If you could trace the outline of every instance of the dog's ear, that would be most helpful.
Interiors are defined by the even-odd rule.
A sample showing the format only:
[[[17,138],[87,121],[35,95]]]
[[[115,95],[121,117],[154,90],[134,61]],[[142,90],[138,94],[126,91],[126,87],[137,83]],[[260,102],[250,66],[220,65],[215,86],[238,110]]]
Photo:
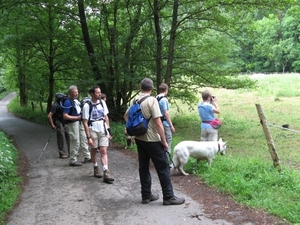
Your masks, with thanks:
[[[219,141],[217,142],[223,142],[221,137],[220,139],[219,137]]]

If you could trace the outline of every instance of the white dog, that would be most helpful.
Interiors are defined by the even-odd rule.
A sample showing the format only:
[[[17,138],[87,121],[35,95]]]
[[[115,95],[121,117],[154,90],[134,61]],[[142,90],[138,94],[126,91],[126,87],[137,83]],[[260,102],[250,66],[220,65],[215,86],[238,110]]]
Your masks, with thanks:
[[[176,168],[184,175],[190,175],[184,171],[183,168],[188,161],[189,157],[190,156],[194,158],[199,162],[199,160],[206,160],[208,161],[208,165],[211,166],[211,163],[217,153],[220,153],[221,155],[225,155],[226,145],[227,142],[223,142],[221,138],[220,137],[219,141],[204,141],[200,142],[196,141],[183,141],[177,144],[174,149],[173,160],[171,164],[171,168],[175,168],[174,167],[173,162]]]

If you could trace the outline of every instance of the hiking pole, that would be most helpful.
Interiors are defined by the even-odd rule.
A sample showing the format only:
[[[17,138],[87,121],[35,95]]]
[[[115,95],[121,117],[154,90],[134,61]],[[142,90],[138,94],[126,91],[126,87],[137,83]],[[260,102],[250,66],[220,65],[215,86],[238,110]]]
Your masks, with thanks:
[[[169,156],[169,158],[174,167],[174,169],[177,169],[171,157],[171,155],[167,150],[167,152]]]
[[[49,138],[41,153],[36,163],[38,163],[47,146],[52,136],[55,131],[55,129],[53,129]]]

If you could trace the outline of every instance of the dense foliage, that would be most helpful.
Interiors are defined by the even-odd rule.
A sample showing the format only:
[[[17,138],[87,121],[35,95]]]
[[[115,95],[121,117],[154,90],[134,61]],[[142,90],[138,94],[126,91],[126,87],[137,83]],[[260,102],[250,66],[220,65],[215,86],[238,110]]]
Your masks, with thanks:
[[[112,118],[120,120],[128,104],[138,91],[140,80],[144,77],[154,78],[156,86],[163,82],[172,87],[170,95],[189,103],[195,102],[196,87],[203,86],[222,87],[234,89],[254,85],[250,79],[238,79],[235,75],[241,72],[262,71],[286,71],[290,72],[299,70],[299,4],[293,0],[253,0],[249,1],[239,0],[184,1],[175,0],[171,1],[117,0],[108,1],[90,0],[52,0],[42,1],[34,0],[22,1],[13,0],[0,3],[0,24],[1,66],[5,84],[18,89],[21,106],[27,106],[31,100],[43,108],[43,102],[47,102],[46,109],[50,108],[55,91],[65,92],[70,84],[77,84],[83,98],[87,93],[87,89],[94,83],[100,84],[102,91],[108,96],[107,100]]]

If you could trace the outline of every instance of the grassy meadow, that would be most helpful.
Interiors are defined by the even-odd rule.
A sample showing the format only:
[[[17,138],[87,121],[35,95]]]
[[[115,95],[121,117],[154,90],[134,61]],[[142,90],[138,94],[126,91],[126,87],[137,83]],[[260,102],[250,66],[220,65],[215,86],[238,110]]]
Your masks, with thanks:
[[[231,91],[219,89],[217,90],[212,90],[218,98],[219,105],[222,113],[218,116],[224,122],[219,131],[219,136],[225,139],[228,143],[229,148],[227,152],[228,156],[241,157],[256,157],[260,159],[268,161],[272,164],[271,158],[263,130],[260,121],[255,104],[260,104],[268,123],[270,132],[275,144],[276,149],[282,166],[291,169],[300,169],[300,148],[299,140],[300,138],[300,123],[298,109],[300,106],[300,75],[269,75],[258,78],[258,87],[254,90],[241,90]],[[282,129],[282,124],[289,124],[289,130]]]
[[[223,124],[219,131],[219,137],[228,142],[227,157],[256,157],[268,161],[272,164],[272,160],[270,155],[265,137],[256,108],[256,104],[260,105],[268,122],[271,135],[275,143],[276,150],[281,161],[281,166],[295,169],[299,168],[300,162],[300,144],[298,141],[300,138],[300,116],[298,112],[300,105],[300,74],[292,75],[267,75],[255,78],[258,82],[256,88],[251,90],[245,89],[233,90],[206,88],[200,90],[209,89],[217,98],[221,113],[217,117],[222,120]],[[189,111],[187,106],[181,108],[184,112],[177,112],[171,108],[171,114],[176,128],[176,132],[173,137],[173,141],[172,146],[174,147],[177,142],[184,140],[200,140],[200,119],[197,110],[197,102],[193,110]],[[289,130],[282,129],[282,124],[289,124]],[[199,103],[202,97],[199,93]]]
[[[206,162],[197,163],[192,158],[186,167],[186,171],[197,175],[207,183],[217,187],[223,192],[231,194],[235,200],[250,207],[261,208],[294,224],[300,223],[300,150],[299,146],[300,132],[300,123],[298,110],[300,106],[300,75],[296,74],[253,76],[257,81],[256,89],[231,90],[207,88],[217,97],[221,113],[216,116],[224,122],[219,131],[219,135],[228,145],[225,157],[219,156],[212,162],[212,167],[208,168]],[[180,140],[200,140],[200,121],[197,110],[197,103],[192,111],[185,109],[184,113],[172,112],[176,129],[174,136],[173,148]],[[273,139],[282,170],[281,174],[273,167],[273,163],[255,104],[259,104],[262,108],[267,121]],[[282,129],[283,124],[289,124],[289,130]],[[199,93],[199,102],[201,98]]]
[[[221,112],[217,117],[222,120],[223,124],[219,131],[219,135],[227,144],[226,156],[217,156],[213,162],[210,169],[204,161],[197,164],[194,159],[190,159],[184,170],[197,176],[209,185],[217,187],[221,191],[229,194],[238,202],[254,208],[259,208],[284,219],[293,224],[300,224],[300,123],[298,110],[300,106],[300,74],[280,74],[276,75],[251,75],[253,79],[257,80],[257,86],[253,89],[228,90],[220,88],[216,89],[207,87],[217,98]],[[197,110],[198,101],[194,105],[193,110],[178,100],[176,104],[180,106],[181,112],[176,111],[175,104],[171,98],[171,113],[176,130],[173,136],[172,148],[182,140],[200,140],[200,120]],[[260,104],[269,125],[269,129],[274,142],[282,170],[278,173],[278,169],[273,167],[273,163],[256,108],[255,104]],[[8,108],[14,113],[32,120],[38,118],[37,122],[47,124],[45,112],[32,112],[30,108],[25,109],[18,106],[17,101],[13,101]],[[124,122],[111,122],[111,125],[115,143],[125,147],[125,140],[123,132]],[[289,129],[285,130],[281,128],[283,124],[289,124]],[[201,101],[201,96],[198,92],[199,102]],[[137,150],[134,145],[133,150]],[[207,88],[199,88],[203,90]]]

